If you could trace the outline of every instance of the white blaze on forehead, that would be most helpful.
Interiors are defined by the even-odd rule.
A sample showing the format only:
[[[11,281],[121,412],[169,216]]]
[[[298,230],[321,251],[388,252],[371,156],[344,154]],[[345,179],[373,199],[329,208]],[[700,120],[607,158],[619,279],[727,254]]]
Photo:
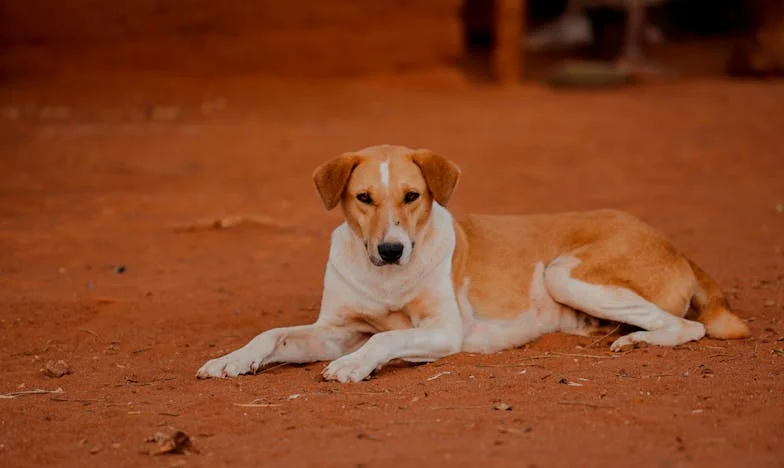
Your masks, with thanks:
[[[389,160],[380,163],[380,170],[381,182],[385,189],[388,189],[390,180],[389,167]]]

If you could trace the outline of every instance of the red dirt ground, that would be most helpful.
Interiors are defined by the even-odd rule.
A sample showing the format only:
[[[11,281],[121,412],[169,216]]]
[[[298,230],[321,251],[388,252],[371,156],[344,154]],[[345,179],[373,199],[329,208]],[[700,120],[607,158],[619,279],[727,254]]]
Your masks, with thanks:
[[[65,76],[47,81],[9,82],[0,92],[0,106],[14,106],[0,123],[0,392],[63,388],[63,393],[0,399],[0,463],[4,466],[416,466],[784,466],[784,213],[775,206],[784,202],[784,84],[701,79],[599,92],[556,92],[533,85],[504,90],[467,84],[449,71],[423,76],[369,79],[338,84],[272,84],[249,78],[187,80],[149,76]],[[311,322],[316,316],[330,229],[340,221],[338,213],[324,213],[309,176],[316,164],[343,151],[383,142],[429,147],[458,161],[465,175],[452,206],[456,212],[526,213],[611,207],[625,208],[656,225],[720,281],[740,315],[750,322],[754,338],[728,342],[707,339],[677,348],[645,348],[614,356],[608,350],[610,340],[551,335],[525,347],[488,356],[461,354],[422,366],[391,366],[366,383],[346,385],[318,381],[322,363],[278,368],[233,380],[196,381],[195,370],[206,360],[239,347],[266,328]],[[145,438],[173,427],[189,433],[200,454],[151,456]],[[179,233],[177,227],[204,218],[236,214],[269,217],[268,225]],[[71,364],[74,373],[55,380],[39,373],[46,361],[62,359]],[[146,107],[177,105],[181,114],[172,120],[148,120]],[[227,109],[204,114],[202,101],[225,97]],[[68,106],[69,116],[56,109],[40,110],[45,106]],[[493,409],[499,401],[512,406],[508,412]],[[265,407],[235,406],[255,401],[272,405]]]

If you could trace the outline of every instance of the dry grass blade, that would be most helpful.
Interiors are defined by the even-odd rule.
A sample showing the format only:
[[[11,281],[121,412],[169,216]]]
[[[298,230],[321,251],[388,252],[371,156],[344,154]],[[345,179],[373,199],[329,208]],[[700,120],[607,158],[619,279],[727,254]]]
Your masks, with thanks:
[[[522,430],[509,427],[500,426],[496,426],[500,432],[504,434],[525,434],[529,433],[533,430],[533,426],[527,426],[522,429]]]
[[[275,365],[261,369],[262,370],[258,370],[253,374],[260,374],[265,373],[278,368],[283,367],[288,365],[288,363],[282,363]]]
[[[303,234],[318,236],[322,235],[322,233],[297,226],[271,217],[260,215],[230,215],[230,216],[211,218],[203,218],[190,223],[178,225],[174,227],[174,232],[198,232],[214,230],[225,230],[244,226],[249,227],[256,227],[267,228],[285,232],[295,232]]]
[[[566,405],[581,406],[585,406],[590,408],[595,409],[603,408],[603,406],[597,405],[592,403],[576,401],[568,400],[560,400],[562,401],[558,401],[558,404]]]
[[[522,360],[527,361],[532,360],[547,359],[551,359],[557,357],[555,354],[557,353],[548,353],[548,354],[526,357],[522,358]]]
[[[611,330],[611,331],[595,340],[585,347],[588,349],[603,341],[605,339],[612,335],[620,329],[620,324],[619,324]]]
[[[58,387],[56,390],[49,390],[37,389],[33,390],[25,391],[12,392],[4,394],[0,394],[0,399],[11,399],[16,398],[22,396],[36,395],[45,394],[56,394],[63,393],[63,389]]]
[[[263,408],[278,407],[282,406],[281,404],[263,403],[249,403],[245,404],[241,403],[233,403],[234,406],[246,408]]]
[[[614,355],[594,355],[590,354],[568,353],[552,352],[553,355],[565,357],[589,358],[598,359],[614,359],[618,357]]]
[[[554,355],[548,354],[533,356],[521,358],[523,362],[511,364],[477,364],[476,367],[497,368],[511,367],[532,366],[528,361],[547,359],[552,359],[558,357]]]
[[[437,379],[445,375],[449,375],[452,373],[448,371],[443,371],[445,372],[440,372],[426,379],[428,381],[432,381]]]
[[[91,335],[97,338],[100,338],[100,336],[95,332],[89,329],[79,329],[79,331],[90,334]]]
[[[427,408],[433,410],[446,410],[467,409],[481,409],[492,408],[492,406],[484,405],[478,405],[476,406],[437,406]]]

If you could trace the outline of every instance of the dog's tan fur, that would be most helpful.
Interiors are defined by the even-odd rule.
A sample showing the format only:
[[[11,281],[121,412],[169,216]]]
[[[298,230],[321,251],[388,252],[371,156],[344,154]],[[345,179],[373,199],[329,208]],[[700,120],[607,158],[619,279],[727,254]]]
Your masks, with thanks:
[[[469,216],[459,222],[467,237],[466,273],[471,279],[470,297],[480,315],[495,318],[513,318],[516,311],[528,309],[528,290],[534,265],[538,262],[548,264],[558,256],[571,253],[583,262],[571,272],[573,277],[591,283],[627,287],[672,314],[681,315],[694,292],[694,277],[685,258],[675,252],[669,243],[657,232],[631,215],[616,210],[604,210],[548,215],[508,216]]]
[[[582,262],[571,272],[572,277],[589,283],[616,286],[629,289],[673,315],[683,316],[691,304],[696,309],[698,321],[705,325],[708,336],[724,339],[749,337],[749,328],[732,313],[717,284],[695,264],[676,251],[668,240],[657,231],[630,214],[615,210],[524,216],[492,216],[470,215],[455,224],[461,232],[454,259],[455,283],[460,284],[463,277],[471,277],[469,298],[480,316],[490,318],[512,319],[529,305],[528,291],[535,264],[540,261],[547,264],[560,255],[572,254]]]
[[[229,376],[250,372],[267,363],[335,359],[324,371],[325,378],[357,382],[390,360],[429,361],[461,350],[489,352],[519,345],[548,332],[591,333],[599,319],[628,323],[643,330],[621,337],[611,347],[615,350],[640,342],[673,345],[707,336],[729,339],[749,336],[749,328],[731,312],[719,286],[699,267],[677,251],[661,233],[628,213],[612,210],[524,216],[495,216],[471,215],[456,221],[445,209],[461,174],[456,164],[429,151],[382,145],[338,156],[315,170],[314,181],[327,210],[340,205],[346,221],[333,235],[320,316],[316,324],[266,331],[240,350],[205,364],[197,375],[202,377]],[[394,265],[380,257],[380,248],[391,241],[404,247]],[[697,322],[684,318],[691,309]]]

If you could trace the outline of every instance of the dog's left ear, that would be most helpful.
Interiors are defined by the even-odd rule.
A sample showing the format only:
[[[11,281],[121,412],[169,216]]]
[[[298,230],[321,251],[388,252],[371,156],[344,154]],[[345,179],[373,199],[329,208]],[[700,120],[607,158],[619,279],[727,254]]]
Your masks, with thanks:
[[[417,150],[412,156],[413,162],[418,165],[424,177],[430,191],[436,201],[442,206],[446,206],[450,199],[458,182],[460,175],[460,169],[455,163],[446,158],[439,155],[435,154],[428,150]]]
[[[327,210],[332,210],[340,201],[351,174],[356,167],[362,161],[359,155],[351,153],[346,153],[338,156],[318,167],[313,174],[313,179],[317,189]]]

